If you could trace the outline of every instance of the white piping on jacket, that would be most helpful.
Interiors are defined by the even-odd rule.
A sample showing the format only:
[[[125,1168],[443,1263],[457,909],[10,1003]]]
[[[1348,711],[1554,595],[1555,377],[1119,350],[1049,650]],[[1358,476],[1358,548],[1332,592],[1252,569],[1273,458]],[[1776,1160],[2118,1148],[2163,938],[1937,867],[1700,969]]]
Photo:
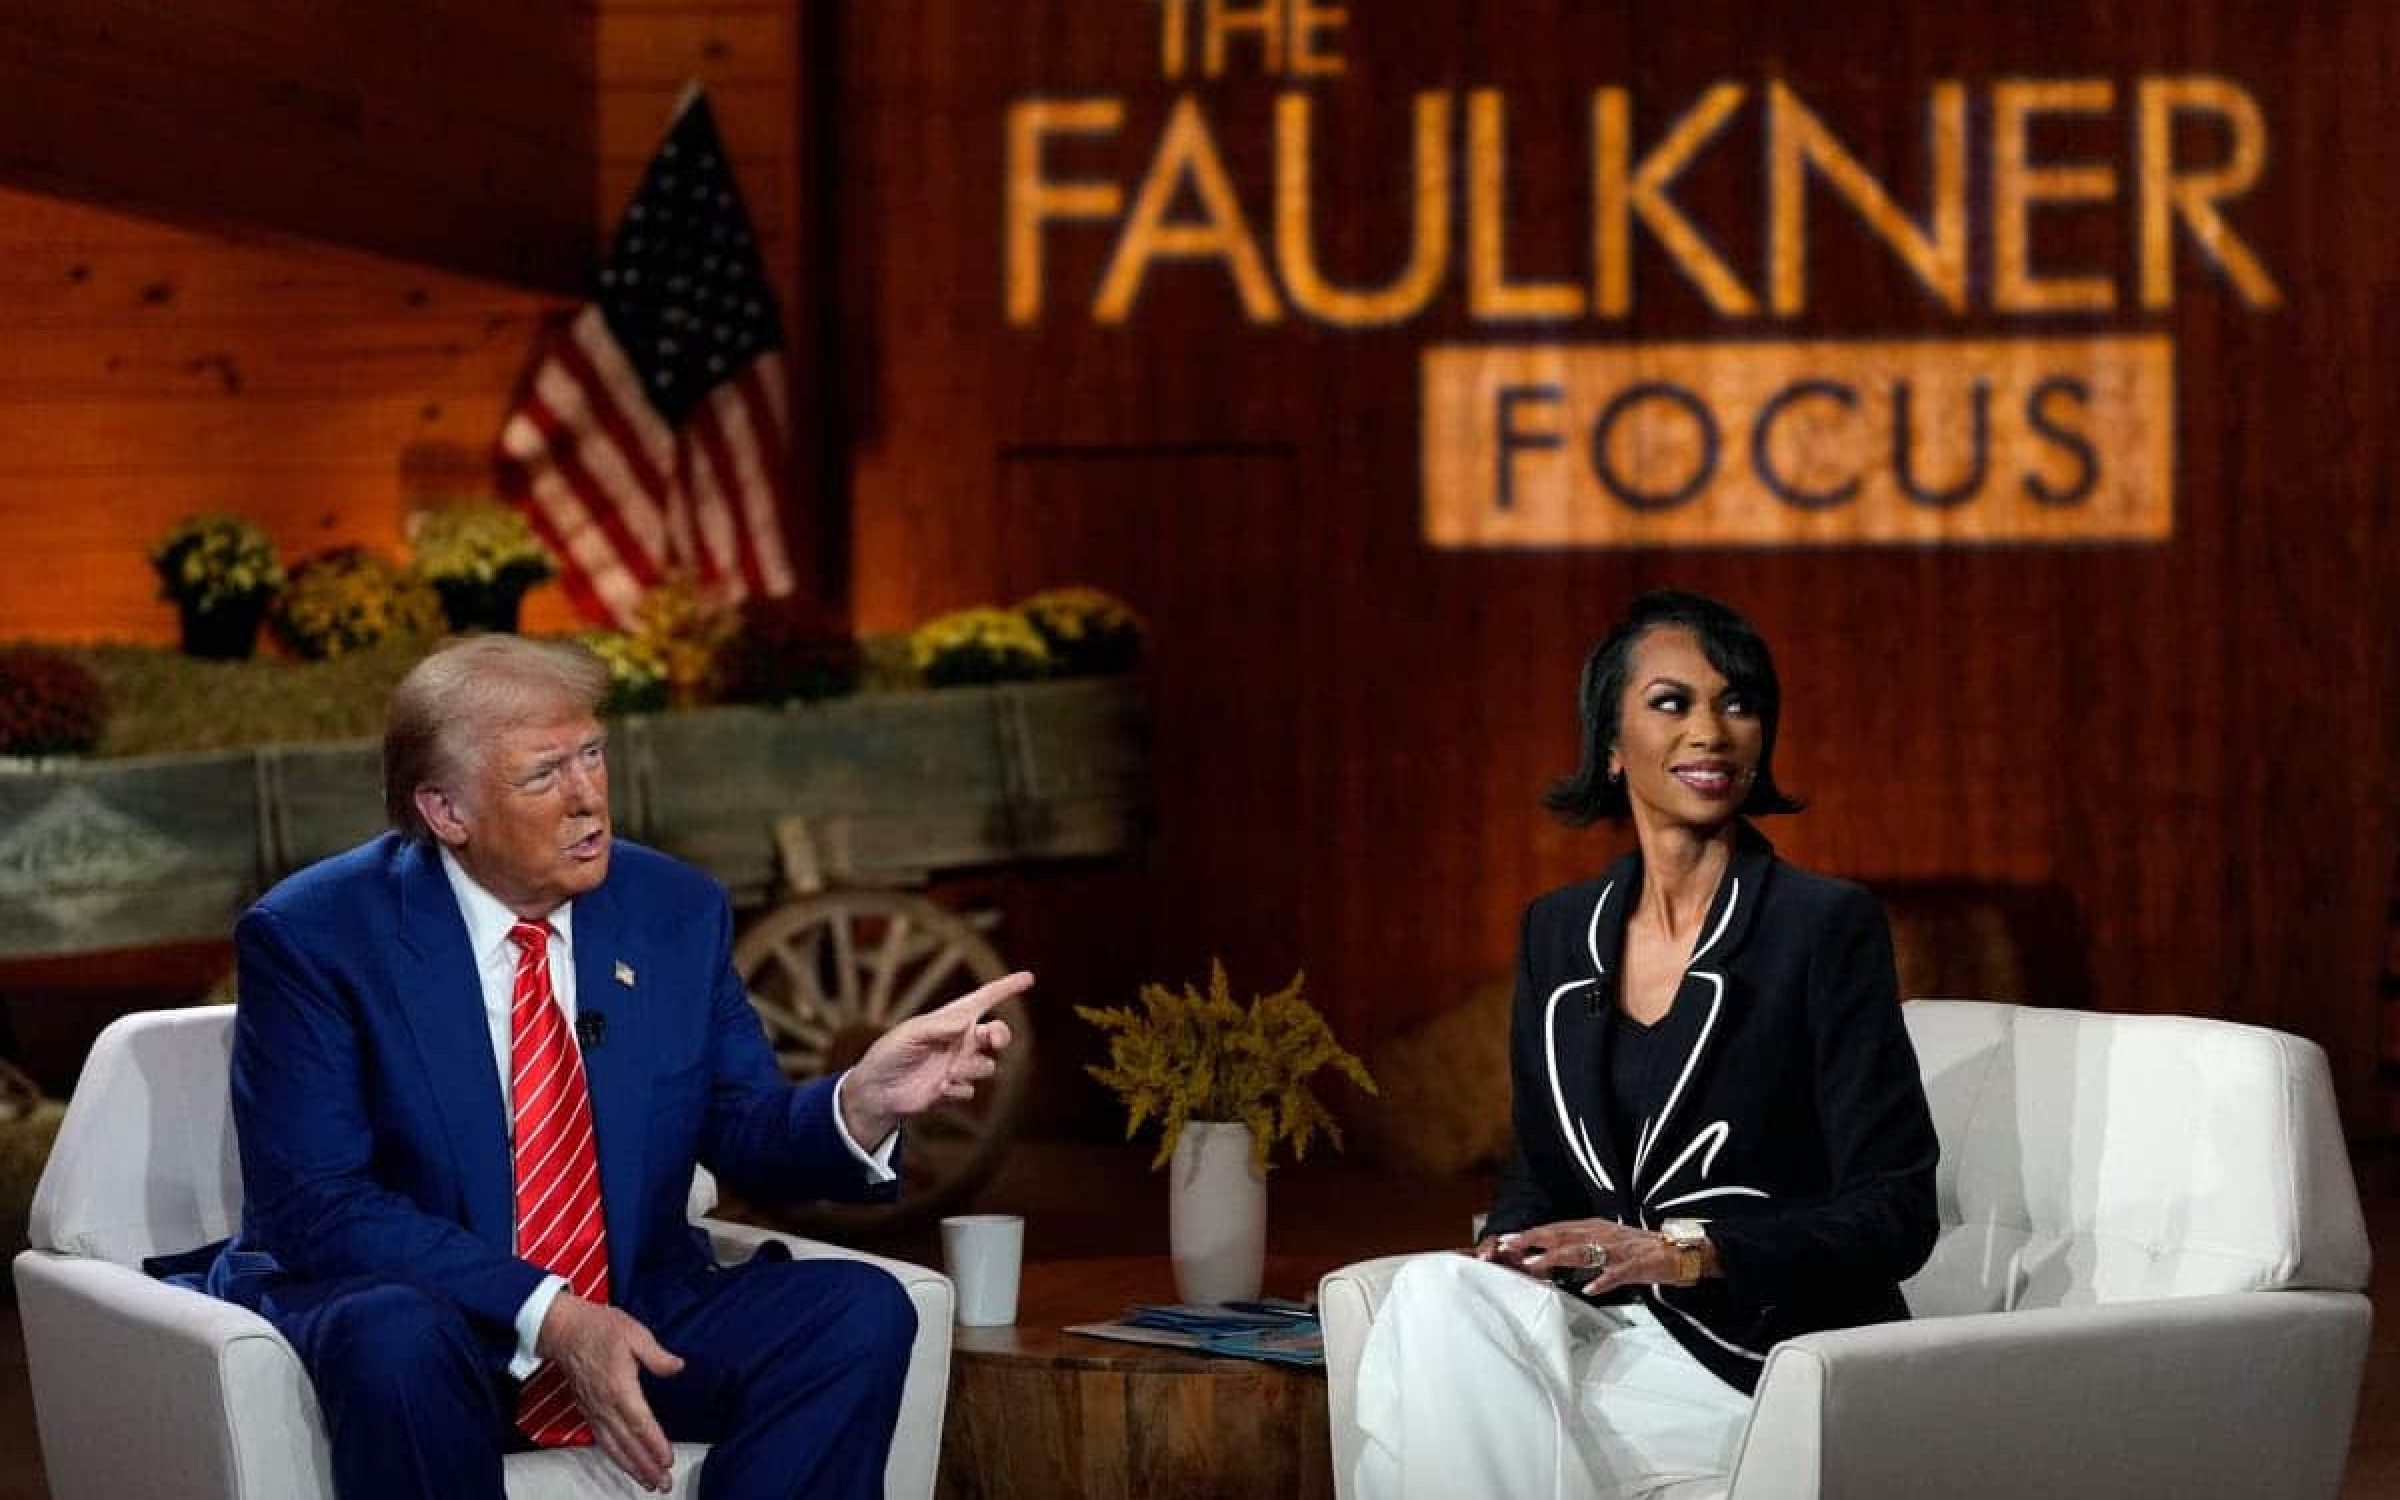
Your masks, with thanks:
[[[1762,1190],[1751,1187],[1736,1185],[1726,1185],[1696,1191],[1669,1199],[1650,1204],[1653,1209],[1661,1212],[1702,1200],[1726,1197],[1752,1197],[1765,1199],[1771,1196]]]
[[[1716,928],[1697,951],[1687,960],[1687,969],[1695,964],[1711,950],[1727,930],[1740,898],[1740,882],[1738,877],[1732,880],[1727,905]]]
[[[1755,1362],[1764,1363],[1765,1354],[1728,1341],[1715,1333],[1692,1314],[1668,1301],[1661,1286],[1645,1288],[1656,1305],[1674,1313],[1711,1342],[1731,1353]]]
[[[1715,929],[1687,963],[1686,978],[1697,977],[1708,981],[1712,987],[1711,1005],[1701,1031],[1667,1100],[1658,1113],[1655,1130],[1643,1142],[1632,1171],[1633,1178],[1638,1181],[1647,1150],[1673,1113],[1701,1055],[1705,1050],[1722,1006],[1726,986],[1720,973],[1692,968],[1718,941],[1729,927],[1741,900],[1741,884],[1738,877],[1731,877],[1726,906]]]
[[[1570,1111],[1563,1092],[1555,1040],[1555,1017],[1559,1002],[1568,992],[1594,984],[1597,980],[1576,980],[1561,985],[1552,992],[1546,1004],[1544,1023],[1544,1050],[1554,1104],[1560,1120],[1562,1136],[1570,1152],[1599,1187],[1612,1193],[1617,1190],[1601,1168],[1577,1120]]]
[[[1644,1194],[1646,1201],[1675,1176],[1690,1160],[1694,1152],[1706,1147],[1706,1153],[1700,1164],[1700,1175],[1704,1181],[1713,1170],[1714,1161],[1731,1133],[1728,1121],[1716,1120],[1697,1132],[1683,1150],[1649,1187]]]
[[[1599,951],[1597,941],[1597,929],[1601,915],[1613,891],[1614,881],[1606,885],[1597,900],[1587,925],[1587,947],[1597,972],[1602,976],[1606,975],[1607,967]]]
[[[1682,1071],[1657,1117],[1657,1130],[1642,1142],[1645,1149],[1638,1153],[1632,1172],[1637,1182],[1640,1177],[1647,1146],[1652,1143],[1672,1114],[1711,1036],[1721,1010],[1725,988],[1723,978],[1714,972],[1686,974],[1709,982],[1712,988],[1710,1008],[1702,1024],[1701,1032],[1688,1055]]]
[[[1582,1121],[1578,1119],[1575,1123],[1581,1142],[1583,1153],[1592,1165],[1592,1170],[1597,1180],[1610,1191],[1615,1191],[1599,1161],[1598,1154]]]

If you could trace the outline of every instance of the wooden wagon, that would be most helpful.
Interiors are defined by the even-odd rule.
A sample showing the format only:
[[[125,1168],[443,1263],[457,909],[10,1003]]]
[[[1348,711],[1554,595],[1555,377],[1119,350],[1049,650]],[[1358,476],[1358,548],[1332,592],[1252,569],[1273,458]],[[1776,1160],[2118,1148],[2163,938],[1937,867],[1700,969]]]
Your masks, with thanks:
[[[845,1066],[891,1023],[1006,971],[979,923],[908,889],[935,873],[1037,860],[1107,857],[1137,844],[1148,823],[1147,755],[1140,692],[1131,678],[1104,678],[864,695],[778,709],[725,707],[622,720],[611,727],[612,808],[618,833],[694,862],[724,883],[747,914],[734,959],[787,1073],[804,1078]],[[223,937],[248,903],[281,876],[369,837],[383,826],[377,744],[360,741],[194,754],[0,765],[0,958],[60,955]],[[939,1107],[911,1127],[903,1202],[889,1208],[825,1210],[813,1227],[867,1230],[936,1212],[973,1192],[1004,1152],[1031,1083],[1032,1035],[1020,1002],[1001,1010],[1019,1036],[996,1080],[971,1103]]]

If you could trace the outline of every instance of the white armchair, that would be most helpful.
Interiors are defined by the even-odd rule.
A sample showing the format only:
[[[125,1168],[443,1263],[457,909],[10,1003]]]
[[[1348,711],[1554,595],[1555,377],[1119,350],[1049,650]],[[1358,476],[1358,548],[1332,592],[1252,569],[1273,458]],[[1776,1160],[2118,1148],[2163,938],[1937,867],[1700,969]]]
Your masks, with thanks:
[[[1677,1488],[1678,1500],[2120,1500],[2126,1497],[2328,1500],[2340,1489],[2369,1333],[2367,1240],[2322,1051],[2311,1042],[2262,1028],[2182,1017],[2105,1015],[1960,1001],[1918,1001],[1905,1008],[1943,1151],[1937,1178],[1942,1231],[1930,1261],[1904,1288],[1914,1321],[1796,1337],[1770,1352],[1735,1471],[1724,1483]],[[1321,1285],[1337,1493],[1347,1500],[1360,1441],[1354,1406],[1357,1359],[1400,1256],[1336,1270]]]
[[[237,1228],[242,1194],[227,1091],[232,1009],[202,1007],[131,1015],[109,1026],[94,1044],[32,1204],[29,1248],[14,1263],[40,1442],[54,1500],[333,1500],[329,1456],[311,1386],[291,1347],[254,1312],[148,1278],[139,1268],[144,1257],[201,1246]],[[879,1263],[902,1282],[919,1316],[884,1492],[895,1500],[929,1500],[934,1488],[952,1342],[953,1290],[945,1277],[921,1267],[705,1217],[715,1190],[704,1172],[695,1180],[691,1210],[727,1259],[745,1257],[764,1239],[781,1238],[795,1258],[842,1255]],[[590,1449],[511,1455],[505,1462],[510,1500],[556,1500],[632,1492],[601,1455]],[[677,1444],[677,1493],[682,1493],[706,1446]]]

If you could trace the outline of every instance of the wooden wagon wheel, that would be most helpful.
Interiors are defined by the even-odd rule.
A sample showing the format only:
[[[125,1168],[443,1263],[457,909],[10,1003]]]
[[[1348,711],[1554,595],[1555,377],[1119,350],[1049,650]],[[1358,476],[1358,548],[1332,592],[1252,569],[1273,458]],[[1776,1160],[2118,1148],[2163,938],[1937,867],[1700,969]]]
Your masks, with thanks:
[[[752,923],[734,947],[733,959],[785,1074],[795,1080],[822,1076],[850,1066],[891,1025],[1009,972],[990,944],[958,915],[923,897],[898,891],[848,890],[795,897]],[[879,1232],[920,1223],[966,1199],[987,1180],[1013,1136],[1032,1078],[1032,1038],[1021,999],[1010,999],[991,1013],[1009,1024],[1014,1040],[1001,1057],[999,1072],[970,1101],[944,1102],[908,1123],[900,1155],[903,1183],[899,1202],[879,1205],[817,1205],[781,1212],[777,1216],[804,1232],[830,1235]]]

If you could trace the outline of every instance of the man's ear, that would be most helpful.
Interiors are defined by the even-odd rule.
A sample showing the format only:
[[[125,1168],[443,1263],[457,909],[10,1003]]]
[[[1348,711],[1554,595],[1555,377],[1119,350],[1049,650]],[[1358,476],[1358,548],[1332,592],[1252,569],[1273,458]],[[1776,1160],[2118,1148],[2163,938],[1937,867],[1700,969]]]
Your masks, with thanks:
[[[428,827],[440,842],[454,848],[462,846],[468,838],[468,829],[457,804],[447,792],[432,783],[419,784],[413,794],[414,805]]]

